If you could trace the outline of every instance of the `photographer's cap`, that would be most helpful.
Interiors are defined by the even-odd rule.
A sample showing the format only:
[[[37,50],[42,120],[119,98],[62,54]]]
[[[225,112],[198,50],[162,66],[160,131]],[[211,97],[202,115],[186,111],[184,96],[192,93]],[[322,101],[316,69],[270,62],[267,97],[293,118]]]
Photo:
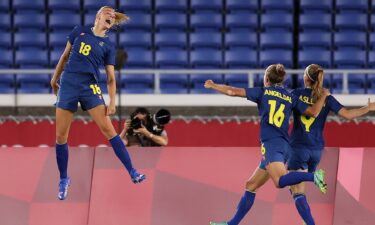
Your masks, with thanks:
[[[168,110],[164,109],[160,109],[157,113],[154,114],[153,119],[156,124],[164,125],[168,123],[169,122],[171,118],[171,114]]]

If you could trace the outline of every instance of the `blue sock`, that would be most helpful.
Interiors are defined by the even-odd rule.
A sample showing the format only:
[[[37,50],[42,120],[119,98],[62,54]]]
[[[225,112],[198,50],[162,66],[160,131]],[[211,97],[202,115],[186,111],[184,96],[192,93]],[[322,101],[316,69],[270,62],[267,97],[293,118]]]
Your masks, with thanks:
[[[303,219],[307,225],[315,225],[314,219],[313,218],[311,214],[310,208],[305,195],[303,194],[297,194],[292,197],[294,198],[296,207],[300,215]]]
[[[314,182],[314,175],[313,173],[301,172],[289,172],[289,173],[280,177],[279,182],[279,187],[282,188],[293,185],[303,182],[307,181]]]
[[[130,173],[133,169],[132,163],[130,157],[122,140],[119,136],[120,135],[116,135],[116,136],[109,140],[114,150],[116,155],[120,160],[122,163],[126,168],[129,173],[130,175]]]
[[[234,216],[229,222],[228,220],[228,225],[238,225],[251,208],[254,202],[255,196],[256,194],[252,192],[246,191],[245,192],[238,205],[237,210],[237,211]]]
[[[67,178],[67,174],[68,160],[69,156],[68,147],[67,143],[61,145],[56,143],[56,156],[58,167],[60,174],[60,179],[62,179]]]

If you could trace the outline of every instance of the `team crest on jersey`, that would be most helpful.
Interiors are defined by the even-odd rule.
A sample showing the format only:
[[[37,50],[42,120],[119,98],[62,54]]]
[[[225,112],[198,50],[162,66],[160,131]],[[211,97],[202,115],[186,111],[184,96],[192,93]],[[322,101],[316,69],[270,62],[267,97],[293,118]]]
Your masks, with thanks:
[[[104,43],[102,40],[100,43],[99,41],[99,44],[102,48],[104,44]]]
[[[82,36],[86,34],[83,32],[79,34],[81,35],[79,36]]]

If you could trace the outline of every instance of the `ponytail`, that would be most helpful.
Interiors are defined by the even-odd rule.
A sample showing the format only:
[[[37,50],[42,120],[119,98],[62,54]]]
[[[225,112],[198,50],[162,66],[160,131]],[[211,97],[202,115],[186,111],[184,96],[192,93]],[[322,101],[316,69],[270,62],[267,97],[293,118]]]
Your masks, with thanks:
[[[312,92],[311,96],[314,103],[320,97],[323,91],[323,80],[324,74],[323,70],[319,65],[315,64],[311,64],[306,68],[305,73],[309,79],[311,83]]]

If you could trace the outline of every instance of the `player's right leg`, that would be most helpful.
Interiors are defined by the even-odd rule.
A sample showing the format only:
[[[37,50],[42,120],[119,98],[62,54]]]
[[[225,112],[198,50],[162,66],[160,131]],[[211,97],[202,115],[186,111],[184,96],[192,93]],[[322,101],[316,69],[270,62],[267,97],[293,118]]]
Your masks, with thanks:
[[[68,160],[69,153],[68,152],[68,146],[67,141],[70,128],[73,117],[73,112],[60,108],[56,108],[56,158],[58,167],[60,174],[60,178],[58,196],[59,200],[64,200],[67,196],[70,183],[70,179],[67,174]]]
[[[253,174],[250,178],[246,183],[246,190],[238,205],[237,210],[235,214],[232,219],[227,222],[210,222],[210,225],[238,225],[245,216],[249,211],[254,203],[256,192],[259,188],[265,184],[269,178],[268,174],[266,170],[262,168],[257,168]]]

